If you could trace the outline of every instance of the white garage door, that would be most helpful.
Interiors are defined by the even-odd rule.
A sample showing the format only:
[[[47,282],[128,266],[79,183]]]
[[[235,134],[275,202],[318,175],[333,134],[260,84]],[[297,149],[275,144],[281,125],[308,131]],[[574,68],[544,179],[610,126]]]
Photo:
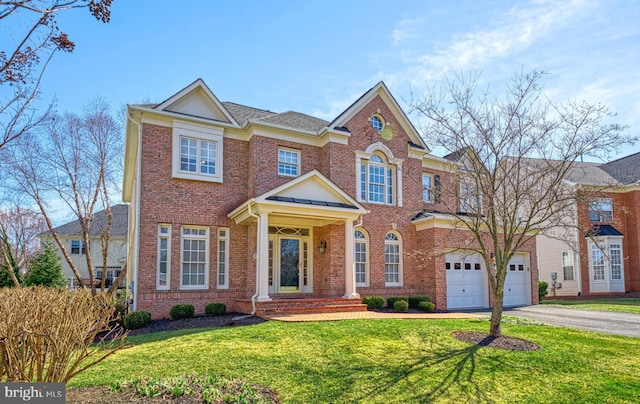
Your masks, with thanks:
[[[481,308],[488,307],[488,293],[486,275],[484,267],[481,258],[478,254],[468,255],[451,253],[446,255],[446,261],[447,305],[447,309],[476,308]]]
[[[525,254],[515,254],[507,268],[507,275],[505,280],[504,293],[504,307],[514,306],[531,305],[530,290],[530,270],[527,258]]]

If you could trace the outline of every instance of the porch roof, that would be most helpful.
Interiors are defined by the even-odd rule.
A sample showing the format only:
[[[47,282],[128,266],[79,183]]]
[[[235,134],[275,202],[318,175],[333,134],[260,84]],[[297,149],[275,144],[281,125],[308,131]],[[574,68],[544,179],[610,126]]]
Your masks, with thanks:
[[[255,214],[267,214],[278,220],[294,220],[298,223],[305,221],[311,224],[319,226],[349,220],[356,220],[359,216],[369,212],[363,206],[315,169],[255,198],[251,198],[227,215],[238,224],[249,224],[255,221]]]

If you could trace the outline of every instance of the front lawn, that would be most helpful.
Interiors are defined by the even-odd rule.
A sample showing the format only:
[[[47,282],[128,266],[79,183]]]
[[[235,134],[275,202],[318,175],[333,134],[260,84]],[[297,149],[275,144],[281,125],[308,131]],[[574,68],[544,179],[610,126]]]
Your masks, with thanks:
[[[640,298],[598,298],[583,300],[569,300],[548,298],[543,298],[540,303],[546,305],[563,306],[580,309],[629,313],[640,314]]]
[[[541,346],[540,351],[518,352],[476,347],[451,338],[450,333],[457,330],[488,331],[487,321],[469,320],[353,320],[348,321],[312,323],[289,323],[272,321],[243,327],[170,331],[130,337],[133,347],[123,350],[74,378],[68,386],[108,385],[120,380],[143,376],[216,375],[240,379],[276,390],[284,403],[334,403],[357,402],[375,403],[442,402],[542,402],[565,403],[639,402],[640,397],[640,340],[539,325],[504,324],[504,334],[530,340]]]

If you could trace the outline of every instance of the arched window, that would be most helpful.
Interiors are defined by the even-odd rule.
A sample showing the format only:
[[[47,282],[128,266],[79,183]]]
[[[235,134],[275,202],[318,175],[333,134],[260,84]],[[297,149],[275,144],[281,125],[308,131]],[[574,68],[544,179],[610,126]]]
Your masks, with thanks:
[[[395,232],[388,232],[385,237],[384,251],[385,259],[385,286],[402,286],[402,243],[399,235]]]
[[[391,205],[395,204],[394,191],[395,184],[394,183],[395,172],[394,167],[389,164],[387,158],[381,153],[377,152],[370,156],[368,160],[362,159],[360,163],[360,200],[366,202]]]
[[[356,286],[364,287],[369,286],[369,273],[368,238],[364,230],[360,229],[356,229],[354,234],[355,244],[354,252],[355,254],[354,260],[355,266]]]

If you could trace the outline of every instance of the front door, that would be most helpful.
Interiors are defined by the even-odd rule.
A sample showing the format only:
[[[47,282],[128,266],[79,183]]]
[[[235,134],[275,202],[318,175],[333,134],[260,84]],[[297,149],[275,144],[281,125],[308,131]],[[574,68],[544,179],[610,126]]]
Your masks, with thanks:
[[[269,242],[269,294],[286,293],[312,293],[312,273],[311,252],[310,248],[311,242],[310,229],[275,227],[270,227]]]
[[[298,292],[300,289],[300,270],[301,266],[300,257],[300,240],[296,238],[290,238],[280,237],[280,252],[279,256],[280,260],[280,291],[285,292]]]

